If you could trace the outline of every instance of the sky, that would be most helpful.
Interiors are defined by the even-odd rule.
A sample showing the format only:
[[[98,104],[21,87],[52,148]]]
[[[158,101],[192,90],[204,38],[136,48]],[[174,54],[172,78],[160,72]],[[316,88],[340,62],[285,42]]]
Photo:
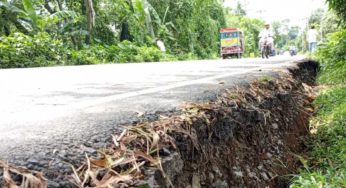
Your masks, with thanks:
[[[290,25],[297,25],[302,26],[306,24],[308,18],[311,14],[312,11],[318,8],[326,8],[325,0],[225,0],[224,5],[231,7],[235,7],[238,1],[244,6],[247,11],[248,16],[255,18],[260,18],[270,23],[274,21],[278,21],[286,19],[290,19]]]

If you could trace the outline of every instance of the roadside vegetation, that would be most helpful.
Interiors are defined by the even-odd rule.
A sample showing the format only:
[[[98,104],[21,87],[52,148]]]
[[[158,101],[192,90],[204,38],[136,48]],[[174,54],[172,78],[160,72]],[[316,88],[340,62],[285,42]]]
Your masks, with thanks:
[[[194,59],[209,59],[219,57],[219,29],[226,27],[236,27],[242,29],[245,34],[245,49],[244,57],[255,57],[259,55],[258,34],[263,28],[264,20],[247,17],[246,11],[239,2],[236,7],[225,7],[217,0],[85,0],[81,1],[65,0],[10,0],[8,1],[0,1],[0,68],[19,68],[64,65],[78,65],[108,63],[146,62],[170,61]],[[298,46],[300,50],[304,50],[304,34],[299,35],[301,28],[288,25],[289,20],[273,22],[276,45],[277,50],[287,50],[289,45],[294,44]],[[163,41],[168,52],[162,53],[156,45],[155,38]],[[317,20],[321,14],[313,14],[310,19]]]
[[[318,51],[314,56],[320,63],[321,68],[318,83],[324,86],[320,94],[316,99],[315,103],[317,108],[317,115],[311,119],[311,123],[312,137],[308,144],[309,150],[308,157],[303,162],[305,167],[293,181],[291,185],[292,188],[301,187],[346,187],[346,28],[344,23],[346,19],[345,10],[346,6],[342,0],[329,0],[330,8],[334,9],[341,20],[338,24],[337,32],[329,34],[327,41],[319,47]]]
[[[49,66],[58,65],[71,65],[109,63],[162,61],[217,57],[218,52],[218,30],[226,25],[224,9],[218,0],[90,0],[84,1],[62,0],[9,0],[11,1],[0,1],[0,68]],[[163,54],[157,47],[155,43],[157,37],[165,43],[167,54]]]

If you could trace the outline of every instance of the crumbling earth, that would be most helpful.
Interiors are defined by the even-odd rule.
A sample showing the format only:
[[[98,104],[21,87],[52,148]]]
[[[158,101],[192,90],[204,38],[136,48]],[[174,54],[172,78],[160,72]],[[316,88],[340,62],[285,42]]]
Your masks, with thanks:
[[[288,71],[281,74],[280,78],[268,78],[260,79],[241,88],[233,88],[226,90],[215,100],[204,103],[194,104],[186,104],[177,113],[166,116],[161,115],[159,120],[143,122],[128,127],[119,135],[113,136],[113,143],[108,147],[99,150],[97,157],[86,156],[85,163],[77,168],[73,168],[73,173],[69,178],[71,183],[70,187],[193,187],[215,187],[219,188],[228,187],[286,187],[289,179],[286,175],[295,173],[301,165],[300,154],[305,148],[304,141],[309,133],[309,117],[314,110],[311,104],[314,98],[311,92],[317,70],[317,62],[305,61],[299,63]],[[2,182],[9,187],[20,184],[25,174],[18,173],[7,176]],[[46,186],[45,179],[35,173],[36,180],[42,181],[41,188]],[[0,162],[5,177],[8,167],[6,169]]]

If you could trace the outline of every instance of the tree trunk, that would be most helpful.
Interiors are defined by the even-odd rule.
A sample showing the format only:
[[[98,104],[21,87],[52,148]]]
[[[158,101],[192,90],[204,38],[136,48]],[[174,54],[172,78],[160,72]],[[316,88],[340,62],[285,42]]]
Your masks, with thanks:
[[[50,14],[54,14],[56,11],[51,8],[49,4],[49,0],[45,0],[44,6],[45,8]]]
[[[148,31],[152,38],[155,38],[155,35],[154,30],[152,25],[151,14],[150,16],[149,6],[147,0],[142,0],[143,6],[144,4],[145,20],[147,28]]]
[[[121,25],[120,41],[128,40],[129,41],[133,41],[133,37],[130,32],[129,29],[129,25],[127,21],[125,20]],[[132,13],[134,13],[134,9],[132,3],[132,1],[131,0],[127,0],[127,4],[128,4]]]
[[[133,36],[130,34],[128,22],[127,24],[126,20],[123,24],[122,22],[120,37],[120,41],[122,41],[126,40],[131,41],[133,40]]]
[[[85,0],[86,11],[87,23],[88,37],[87,35],[86,42],[88,44],[92,44],[93,42],[93,29],[95,22],[95,12],[93,6],[93,1],[91,0]]]

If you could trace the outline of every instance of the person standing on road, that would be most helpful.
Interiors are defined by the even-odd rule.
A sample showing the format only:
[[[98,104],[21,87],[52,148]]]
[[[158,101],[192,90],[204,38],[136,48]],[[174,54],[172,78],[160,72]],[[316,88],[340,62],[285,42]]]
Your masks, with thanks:
[[[308,30],[307,34],[307,38],[309,46],[309,51],[310,53],[314,53],[316,49],[317,45],[317,29],[316,31],[315,26],[312,25],[310,29]]]

